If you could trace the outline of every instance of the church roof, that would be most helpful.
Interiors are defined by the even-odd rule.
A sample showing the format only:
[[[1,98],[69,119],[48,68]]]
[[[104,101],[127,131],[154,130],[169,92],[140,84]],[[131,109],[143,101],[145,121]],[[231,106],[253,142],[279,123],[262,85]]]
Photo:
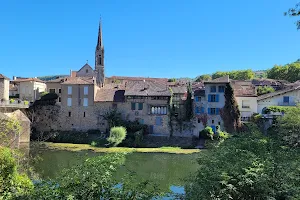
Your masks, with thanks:
[[[66,80],[62,83],[60,84],[94,84],[94,81],[93,77],[68,77],[64,79]]]

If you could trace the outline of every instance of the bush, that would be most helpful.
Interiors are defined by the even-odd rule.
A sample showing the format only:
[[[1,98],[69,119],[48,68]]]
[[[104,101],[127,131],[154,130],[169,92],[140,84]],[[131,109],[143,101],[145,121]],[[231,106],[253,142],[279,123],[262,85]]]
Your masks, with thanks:
[[[199,132],[201,138],[206,139],[213,139],[214,133],[212,128],[208,126],[206,128]]]
[[[24,105],[29,105],[29,102],[28,101],[24,101]]]
[[[93,141],[91,142],[91,146],[96,147],[97,146],[97,142]]]
[[[265,110],[266,115],[267,114],[268,114],[272,112],[278,112],[285,113],[291,111],[297,107],[295,106],[271,106],[269,107]]]
[[[14,103],[15,101],[15,99],[10,99],[10,101],[9,99],[10,103]]]
[[[110,135],[108,139],[107,137],[107,141],[113,145],[113,146],[117,146],[119,144],[126,138],[126,134],[127,134],[126,128],[125,128],[121,126],[119,127],[115,127],[111,128],[110,133]]]

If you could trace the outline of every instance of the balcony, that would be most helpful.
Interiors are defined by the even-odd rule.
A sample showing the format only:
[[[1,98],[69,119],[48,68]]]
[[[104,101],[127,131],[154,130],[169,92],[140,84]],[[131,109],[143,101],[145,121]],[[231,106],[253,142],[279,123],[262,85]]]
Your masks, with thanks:
[[[3,108],[27,108],[29,107],[29,103],[27,103],[24,101],[17,101],[17,100],[13,102],[9,101],[0,101],[0,107]]]
[[[296,103],[294,102],[278,102],[278,106],[296,106]]]

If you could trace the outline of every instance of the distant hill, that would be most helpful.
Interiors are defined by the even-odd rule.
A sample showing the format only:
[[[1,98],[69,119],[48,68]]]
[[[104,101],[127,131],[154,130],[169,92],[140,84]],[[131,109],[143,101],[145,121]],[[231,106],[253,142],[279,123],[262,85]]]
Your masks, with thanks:
[[[53,80],[59,78],[67,77],[69,75],[53,75],[49,76],[41,76],[36,78],[40,78],[38,79],[45,81]]]

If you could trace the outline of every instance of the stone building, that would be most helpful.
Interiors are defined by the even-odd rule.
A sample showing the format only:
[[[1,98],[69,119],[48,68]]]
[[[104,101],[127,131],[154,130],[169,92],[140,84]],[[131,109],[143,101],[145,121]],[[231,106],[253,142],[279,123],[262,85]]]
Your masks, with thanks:
[[[8,101],[9,99],[9,78],[8,78],[2,74],[0,74],[0,100],[4,101]]]

